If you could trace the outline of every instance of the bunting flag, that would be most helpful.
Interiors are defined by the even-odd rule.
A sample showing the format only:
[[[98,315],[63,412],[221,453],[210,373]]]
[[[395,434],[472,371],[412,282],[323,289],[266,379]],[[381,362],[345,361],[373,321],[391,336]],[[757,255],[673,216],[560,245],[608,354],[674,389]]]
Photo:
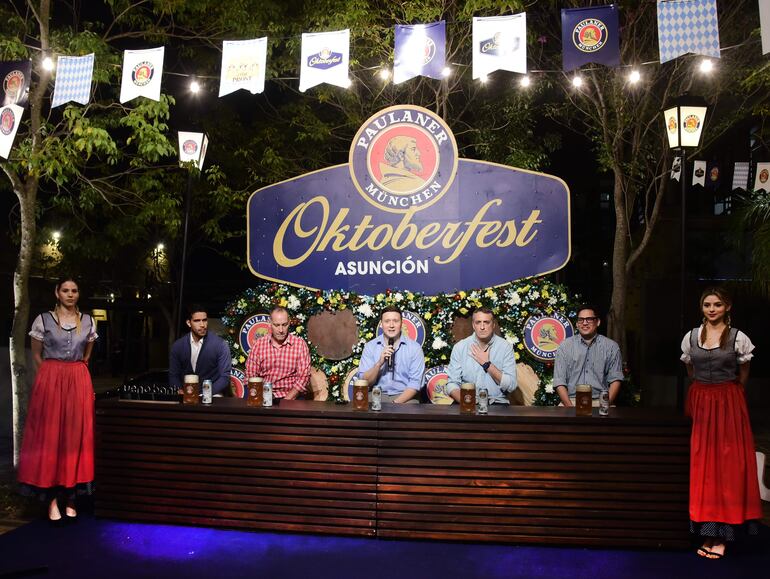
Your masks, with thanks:
[[[753,190],[756,192],[763,189],[765,192],[770,193],[770,163],[764,162],[766,163],[757,163],[755,180]]]
[[[705,184],[706,189],[714,191],[718,189],[721,183],[721,177],[722,177],[720,164],[717,162],[711,162],[707,164]]]
[[[29,89],[31,74],[31,60],[22,60],[20,61],[12,61],[0,62],[0,78],[2,81],[0,88],[0,106],[15,104],[23,107],[27,106]]]
[[[680,181],[681,176],[682,164],[682,156],[675,156],[673,160],[672,165],[670,176],[672,180]]]
[[[400,83],[420,75],[440,80],[444,77],[446,42],[446,25],[444,20],[435,23],[414,25],[395,25],[394,83]]]
[[[662,64],[688,53],[720,58],[720,49],[716,0],[671,0],[665,1],[657,0],[657,13],[660,61]]]
[[[734,190],[738,189],[747,190],[749,177],[749,172],[750,166],[749,162],[736,162],[734,166],[733,180],[731,189]]]
[[[93,75],[94,53],[82,56],[59,56],[57,60],[56,76],[52,103],[50,108],[54,108],[72,101],[85,105],[89,103]]]
[[[585,64],[592,63],[600,64],[610,67],[616,67],[620,64],[618,12],[614,5],[569,9],[562,9],[561,14],[562,26],[563,70],[568,72]]]
[[[8,158],[21,120],[24,109],[20,106],[15,104],[10,104],[0,108],[0,156],[6,159]]]
[[[156,101],[160,100],[161,83],[164,55],[164,47],[142,50],[128,50],[124,51],[123,71],[120,98],[120,102],[124,103],[140,96],[146,97]]]
[[[527,70],[526,53],[526,13],[521,13],[514,15],[483,18],[479,17],[473,17],[473,59],[472,78],[477,79],[497,70],[503,70],[525,74]]]
[[[766,54],[770,52],[770,0],[759,0],[760,25],[761,31],[762,55]]]
[[[320,33],[302,33],[300,81],[299,90],[303,92],[312,87],[325,83],[345,88],[350,85],[349,72],[349,45],[350,33],[348,28],[344,30]]]
[[[179,131],[178,134],[180,165],[186,162],[193,162],[198,169],[202,169],[208,145],[208,137],[204,133]]]
[[[219,97],[226,95],[243,88],[253,94],[262,93],[264,89],[266,63],[267,37],[241,41],[223,41],[223,47]]]
[[[701,186],[705,186],[706,166],[706,161],[695,161],[694,163],[693,170],[692,185],[700,184]]]

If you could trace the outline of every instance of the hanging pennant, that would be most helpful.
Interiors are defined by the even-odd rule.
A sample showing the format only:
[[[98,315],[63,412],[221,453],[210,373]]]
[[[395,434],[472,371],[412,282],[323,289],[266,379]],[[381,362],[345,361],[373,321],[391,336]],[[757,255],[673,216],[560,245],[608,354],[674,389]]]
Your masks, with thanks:
[[[670,174],[670,178],[673,180],[680,181],[681,176],[682,162],[682,156],[675,156],[673,160]]]
[[[706,168],[706,161],[694,161],[693,171],[692,184],[697,185],[705,186]]]
[[[156,101],[160,100],[161,83],[164,55],[164,47],[142,50],[128,50],[124,51],[123,71],[120,98],[120,102],[124,103],[140,96],[146,97]]]
[[[350,34],[349,29],[337,31],[320,33],[302,33],[300,81],[299,90],[303,92],[321,83],[325,83],[345,88],[350,85],[349,72],[349,42]]]
[[[720,59],[720,49],[716,0],[700,0],[662,1],[657,2],[657,14],[660,60],[661,64],[688,53],[712,57]]]
[[[204,162],[208,144],[208,136],[204,133],[178,131],[179,154],[180,166],[186,162],[193,162],[198,169],[201,170]]]
[[[762,163],[757,163],[755,179],[753,190],[756,192],[762,190],[770,194],[770,163],[764,162]]]
[[[722,174],[720,164],[717,162],[709,162],[707,165],[707,169],[705,181],[705,187],[709,190],[716,191],[720,186],[722,178]]]
[[[503,70],[525,74],[527,70],[526,53],[526,13],[522,13],[514,15],[483,18],[473,17],[473,59],[472,78],[476,79],[498,70]]]
[[[610,67],[616,67],[620,64],[618,12],[614,5],[571,9],[561,10],[562,30],[563,70],[567,72],[586,64],[591,63],[601,64]]]
[[[29,89],[31,74],[31,60],[22,60],[20,61],[10,61],[0,62],[0,92],[0,105],[4,106],[11,104],[15,104],[23,107],[27,106]]]
[[[400,83],[420,75],[436,79],[444,78],[446,42],[446,25],[444,20],[435,23],[412,25],[395,25],[394,83]]]
[[[760,26],[761,32],[762,55],[770,53],[770,0],[759,0]]]
[[[221,97],[241,89],[247,90],[252,94],[262,93],[264,88],[266,61],[267,37],[240,41],[224,41],[223,46],[219,96]]]
[[[747,190],[749,177],[749,170],[750,166],[749,162],[736,162],[734,166],[733,180],[731,189],[734,190],[738,189]]]
[[[24,109],[20,106],[15,104],[10,104],[0,108],[0,156],[6,159],[8,158],[21,120]]]
[[[72,101],[85,105],[89,103],[93,75],[94,53],[82,56],[59,56],[57,60],[56,76],[51,109]]]

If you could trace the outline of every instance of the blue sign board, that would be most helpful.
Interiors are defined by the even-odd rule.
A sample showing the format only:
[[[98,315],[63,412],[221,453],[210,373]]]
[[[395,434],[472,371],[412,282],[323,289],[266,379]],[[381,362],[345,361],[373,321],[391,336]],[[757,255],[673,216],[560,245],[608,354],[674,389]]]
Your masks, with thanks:
[[[382,110],[362,125],[351,146],[350,161],[257,190],[248,201],[248,264],[254,275],[275,281],[319,289],[347,289],[363,294],[378,293],[390,288],[433,294],[467,288],[490,287],[559,270],[570,258],[570,203],[568,186],[557,177],[491,163],[458,158],[454,136],[442,119],[426,109],[405,105]]]

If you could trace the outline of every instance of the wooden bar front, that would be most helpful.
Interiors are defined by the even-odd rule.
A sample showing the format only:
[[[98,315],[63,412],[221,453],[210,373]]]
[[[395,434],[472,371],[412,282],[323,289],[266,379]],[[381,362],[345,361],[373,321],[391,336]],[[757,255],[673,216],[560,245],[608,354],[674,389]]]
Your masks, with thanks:
[[[577,418],[571,408],[492,407],[488,416],[460,415],[457,406],[385,405],[382,412],[353,412],[349,406],[295,400],[270,409],[247,408],[242,400],[216,399],[212,407],[110,400],[97,403],[97,516],[235,528],[431,539],[603,546],[688,547],[687,513],[690,421],[670,411],[659,409],[612,409],[610,417]]]

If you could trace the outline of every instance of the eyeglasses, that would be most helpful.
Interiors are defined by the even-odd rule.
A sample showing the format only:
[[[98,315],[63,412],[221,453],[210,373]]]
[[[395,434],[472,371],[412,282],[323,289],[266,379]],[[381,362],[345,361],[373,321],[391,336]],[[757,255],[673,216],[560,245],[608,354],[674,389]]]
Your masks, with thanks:
[[[593,323],[599,318],[595,317],[578,317],[577,319],[577,323],[584,323],[588,324]]]

